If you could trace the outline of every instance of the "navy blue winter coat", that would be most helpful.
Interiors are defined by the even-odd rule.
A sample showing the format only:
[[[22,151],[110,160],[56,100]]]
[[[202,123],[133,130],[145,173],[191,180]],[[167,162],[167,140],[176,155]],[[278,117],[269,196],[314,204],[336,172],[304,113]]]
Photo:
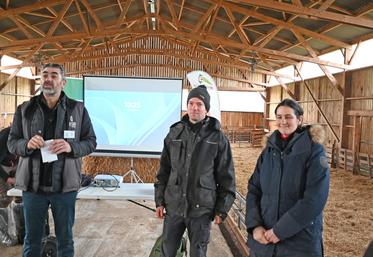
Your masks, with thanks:
[[[259,158],[254,172],[249,180],[246,207],[246,224],[248,232],[248,246],[257,257],[317,257],[323,256],[322,229],[322,213],[327,200],[329,189],[329,168],[324,148],[321,144],[323,140],[320,135],[324,132],[320,126],[313,126],[298,129],[291,140],[282,151],[276,141],[280,140],[278,131],[274,132],[269,138],[266,146]],[[276,244],[263,245],[253,239],[252,230],[260,225],[267,229],[273,228],[274,233],[281,240]]]

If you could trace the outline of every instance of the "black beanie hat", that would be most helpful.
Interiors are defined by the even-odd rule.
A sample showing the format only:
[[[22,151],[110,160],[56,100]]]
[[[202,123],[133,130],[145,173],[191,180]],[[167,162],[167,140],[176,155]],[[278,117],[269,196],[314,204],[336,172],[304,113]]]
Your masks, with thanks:
[[[190,99],[196,97],[203,101],[204,104],[207,111],[208,112],[210,108],[210,96],[208,92],[206,87],[203,85],[201,85],[197,87],[192,89],[189,93],[188,95],[187,102],[188,103]]]

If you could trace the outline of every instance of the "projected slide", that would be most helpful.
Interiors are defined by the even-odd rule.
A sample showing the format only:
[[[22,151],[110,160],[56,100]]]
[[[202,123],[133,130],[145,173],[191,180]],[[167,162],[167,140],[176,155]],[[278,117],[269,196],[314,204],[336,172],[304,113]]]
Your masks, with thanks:
[[[136,78],[100,77],[85,77],[85,90],[84,99],[85,105],[90,115],[97,138],[98,145],[97,150],[122,151],[130,153],[153,152],[158,153],[162,151],[163,145],[163,140],[169,130],[170,125],[179,120],[181,111],[181,80],[167,80]]]

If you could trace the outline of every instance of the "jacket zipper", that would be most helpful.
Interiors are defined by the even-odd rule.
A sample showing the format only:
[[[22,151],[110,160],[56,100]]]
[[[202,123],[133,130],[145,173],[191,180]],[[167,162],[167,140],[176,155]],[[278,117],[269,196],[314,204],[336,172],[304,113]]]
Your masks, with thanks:
[[[279,190],[278,193],[278,207],[277,216],[277,220],[279,220],[280,216],[280,203],[281,193],[281,189],[283,173],[283,165],[284,151],[281,151],[280,154],[281,161],[280,172]]]

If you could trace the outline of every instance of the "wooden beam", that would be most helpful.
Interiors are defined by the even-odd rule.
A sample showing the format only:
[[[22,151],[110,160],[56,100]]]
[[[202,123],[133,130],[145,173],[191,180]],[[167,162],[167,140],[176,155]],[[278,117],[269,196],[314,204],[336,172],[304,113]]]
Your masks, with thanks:
[[[294,29],[305,35],[315,38],[328,43],[328,44],[337,46],[341,48],[350,48],[350,45],[343,42],[327,36],[301,27],[294,24],[290,22],[287,22],[267,16],[258,12],[245,8],[226,2],[224,2],[223,5],[228,7],[233,11],[235,11],[241,13],[245,15],[249,15],[258,19],[269,22],[277,26],[283,26],[284,28],[291,29],[289,28]],[[282,4],[278,2],[275,3],[273,3],[274,5],[278,4]]]
[[[273,10],[283,11],[300,15],[304,15],[308,17],[316,17],[321,19],[333,21],[337,22],[366,28],[373,29],[373,20],[365,18],[353,17],[346,15],[341,14],[334,12],[324,11],[317,9],[296,6],[296,5],[287,3],[270,0],[241,0],[238,2],[250,4],[257,6],[263,7],[268,9]]]
[[[65,4],[62,9],[58,14],[58,15],[53,22],[49,29],[47,33],[47,36],[52,36],[55,31],[58,25],[61,21],[69,8],[71,4],[74,0],[67,0]]]
[[[102,31],[103,30],[103,26],[100,20],[93,10],[90,5],[87,1],[88,0],[79,0],[85,7],[90,15],[94,20],[98,29],[98,30]]]
[[[173,23],[176,24],[178,24],[178,20],[177,15],[175,9],[171,0],[166,0],[166,3],[171,15]]]
[[[21,69],[22,67],[22,65],[19,66],[19,67],[15,69],[15,70],[0,86],[0,91],[15,77]],[[43,43],[36,48],[25,58],[24,62],[28,62],[33,56],[36,52],[38,52],[43,45]]]
[[[330,123],[328,119],[317,102],[317,100],[314,95],[310,89],[309,85],[308,87],[308,82],[303,79],[300,72],[296,66],[295,68],[297,72],[298,72],[299,76],[302,80],[306,88],[314,102],[319,112],[324,119],[327,124],[327,125],[329,129],[332,133],[334,137],[337,141],[339,144],[340,140],[338,136],[334,130],[331,123]]]
[[[93,67],[82,70],[68,71],[67,70],[66,75],[72,75],[90,73],[98,72],[107,70],[116,69],[121,69],[125,68],[127,69],[141,67],[160,68],[158,67],[171,68],[178,70],[189,72],[193,70],[192,68],[182,67],[178,65],[178,66],[167,64],[149,64],[135,63],[133,64],[126,64],[125,66],[121,65],[115,65],[108,67]],[[259,85],[266,84],[266,83],[257,82],[248,80],[238,79],[233,77],[225,76],[220,74],[214,73],[210,73],[210,75],[214,77],[227,79],[230,80],[242,82],[250,84],[255,84]],[[262,88],[255,88],[256,90],[252,89],[248,87],[249,92],[250,90],[254,90],[256,92],[261,92]],[[233,87],[228,89],[231,91],[238,91],[242,88],[237,88]],[[220,87],[218,87],[218,90],[220,90]]]
[[[74,31],[74,30],[70,24],[62,18],[61,21],[62,24],[72,32]],[[53,8],[49,7],[46,9],[54,15],[55,16],[51,19],[56,19],[54,18],[58,17],[58,12],[56,12]]]
[[[360,17],[370,12],[373,8],[373,2],[371,3],[366,5],[362,8],[358,10],[356,16],[353,17]],[[357,37],[349,41],[349,45],[350,43],[352,45],[358,42],[368,40],[372,38],[373,37],[373,33],[368,34],[362,35],[364,36]],[[343,25],[344,24],[339,23],[337,24],[330,24],[325,26],[319,31],[317,32],[324,34]],[[288,46],[284,48],[281,48],[281,50],[286,51],[298,46],[300,44],[293,44],[292,46]],[[306,41],[308,41],[312,39],[312,37],[306,39]],[[313,8],[313,5],[308,6]],[[316,1],[315,4],[317,3]]]
[[[319,64],[320,69],[322,70],[331,83],[333,87],[334,87],[338,90],[341,95],[344,95],[344,93],[343,89],[333,75],[328,69],[328,68],[323,65],[321,65]],[[319,59],[318,55],[315,51],[305,40],[302,35],[300,35],[297,31],[291,30],[298,40],[305,48],[311,55],[313,57]]]
[[[192,33],[196,33],[200,32],[202,25],[206,24],[211,17],[211,15],[216,8],[217,8],[217,4],[212,4],[210,7],[199,20],[197,24],[194,27]]]
[[[75,1],[75,5],[78,11],[80,19],[81,19],[84,29],[86,33],[90,33],[89,27],[86,21],[82,11],[80,7],[80,5],[78,1]]]
[[[347,115],[350,116],[360,116],[369,117],[373,117],[373,111],[371,110],[349,110],[348,112],[347,110]]]
[[[262,47],[252,46],[231,40],[218,36],[209,33],[205,33],[201,35],[197,35],[193,33],[189,33],[181,31],[176,31],[166,30],[166,32],[173,33],[179,36],[190,40],[191,39],[196,40],[207,43],[212,42],[220,42],[221,45],[231,47],[265,53],[271,55],[276,55],[285,57],[290,58],[301,61],[305,61],[313,63],[316,63],[343,69],[348,69],[350,66],[343,64],[339,64],[322,60],[318,60],[317,58],[290,53],[264,48]]]
[[[120,15],[118,19],[117,20],[116,24],[119,28],[120,27],[122,23],[124,18],[126,18],[127,13],[130,6],[132,2],[132,0],[127,0],[124,5],[123,10],[122,10]]]
[[[8,17],[12,15],[16,15],[21,14],[27,12],[31,12],[40,9],[48,7],[51,7],[56,5],[61,4],[66,2],[66,0],[49,0],[47,1],[37,2],[33,4],[29,4],[21,7],[8,9],[6,10],[0,10],[0,20]]]
[[[174,58],[190,59],[191,57],[186,53],[181,53],[174,51],[166,51],[163,49],[141,49],[128,47],[124,50],[116,51],[110,54],[110,57],[119,56],[124,56],[133,54],[150,55],[168,55],[176,57]],[[80,54],[77,53],[73,56],[69,56],[63,55],[59,57],[54,58],[54,62],[61,62],[82,61],[87,60],[102,59],[108,56],[103,53],[97,52],[97,50],[93,50],[89,52],[86,52],[84,57]],[[204,63],[209,64],[221,65],[227,67],[235,68],[244,70],[252,72],[251,68],[245,66],[241,63],[233,63],[229,62],[227,58],[223,58],[223,56],[218,56],[221,60],[212,60],[209,58],[199,58],[198,60]],[[256,72],[258,73],[275,76],[281,77],[294,80],[295,78],[290,76],[277,73],[274,71],[269,71],[257,69]]]
[[[254,87],[246,88],[240,88],[224,87],[219,87],[219,91],[232,91],[249,92],[265,92],[266,90],[267,89],[263,87],[261,88],[252,88]]]
[[[234,249],[235,249],[235,253],[234,256],[244,257],[245,256],[249,256],[249,249],[246,243],[246,239],[243,236],[238,226],[234,221],[231,216],[228,215],[228,216],[225,221],[220,225],[219,226],[223,234],[229,245]]]
[[[26,29],[23,25],[19,20],[17,16],[13,16],[13,20],[12,18],[13,21],[17,26],[26,36],[26,37],[30,39],[33,38],[33,37],[30,32],[26,30]]]
[[[250,45],[251,43],[248,37],[241,27],[237,24],[236,23],[235,18],[233,14],[229,8],[228,7],[224,7],[225,10],[231,22],[235,29],[235,30],[239,37],[242,43]]]
[[[358,154],[360,151],[361,134],[362,126],[362,116],[354,116],[353,119],[353,126],[354,124],[353,133],[353,149],[352,147],[353,155],[353,161],[352,165],[353,169],[353,174],[358,174],[359,170],[359,159]]]
[[[182,2],[180,8],[179,14],[178,17],[179,22],[180,20],[183,12],[185,1],[186,0],[182,0]]]
[[[324,0],[326,1],[322,3],[318,9],[323,11],[328,9],[335,1],[336,0]]]
[[[20,16],[17,15],[16,18],[18,20],[27,27],[32,30],[36,33],[43,37],[45,36],[45,33],[38,28],[32,25],[25,19]]]

